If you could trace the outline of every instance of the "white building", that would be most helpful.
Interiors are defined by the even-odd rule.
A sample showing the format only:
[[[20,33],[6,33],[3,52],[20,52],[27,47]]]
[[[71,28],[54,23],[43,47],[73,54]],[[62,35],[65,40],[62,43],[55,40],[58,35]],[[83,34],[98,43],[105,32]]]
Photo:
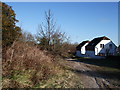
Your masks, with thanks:
[[[89,41],[83,41],[83,42],[79,44],[76,48],[76,56],[79,57],[85,57],[86,49],[85,51],[85,46],[88,45]]]
[[[86,44],[83,45],[79,50],[80,53],[81,51],[81,54],[78,54],[78,49],[76,52],[76,56],[79,56],[82,57],[79,55],[84,54],[81,56],[85,57],[100,58],[102,58],[109,55],[115,55],[116,53],[116,48],[117,48],[115,44],[108,38],[104,36],[102,37],[94,38],[94,39]],[[79,45],[78,46],[79,48]]]

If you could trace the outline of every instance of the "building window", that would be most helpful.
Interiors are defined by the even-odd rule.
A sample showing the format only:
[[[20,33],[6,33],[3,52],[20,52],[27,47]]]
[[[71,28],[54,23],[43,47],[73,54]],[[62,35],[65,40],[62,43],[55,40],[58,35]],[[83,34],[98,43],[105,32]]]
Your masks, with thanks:
[[[104,48],[104,44],[100,44],[100,48]]]
[[[112,48],[112,44],[109,44],[109,48]]]

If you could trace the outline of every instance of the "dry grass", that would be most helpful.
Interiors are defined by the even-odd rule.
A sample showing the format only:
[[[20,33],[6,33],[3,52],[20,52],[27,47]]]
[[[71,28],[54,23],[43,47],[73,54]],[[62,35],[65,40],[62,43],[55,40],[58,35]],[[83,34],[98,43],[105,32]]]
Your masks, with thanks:
[[[2,65],[3,71],[3,88],[30,88],[28,87],[35,88],[43,88],[50,87],[48,88],[72,87],[81,87],[80,80],[78,76],[77,76],[73,73],[61,67],[57,61],[57,60],[60,61],[60,57],[55,57],[47,52],[48,51],[42,51],[37,48],[37,46],[31,45],[27,43],[22,42],[18,41],[20,42],[14,42],[14,43],[6,52],[3,56],[6,56],[4,57],[3,58],[3,67]]]
[[[32,86],[33,86],[37,84],[41,81],[47,79],[48,79],[49,76],[54,74],[57,73],[55,69],[54,70],[55,64],[53,62],[54,59],[50,55],[46,56],[44,51],[39,50],[38,48],[32,45],[27,44],[27,43],[20,42],[16,42],[12,45],[13,46],[9,48],[5,54],[5,58],[3,58],[3,78],[6,77],[4,78],[9,79],[11,80],[15,78],[19,78],[20,74],[22,73],[26,74],[25,73],[27,74],[22,76],[28,76],[27,78],[28,79],[31,81]],[[13,85],[9,86],[12,87],[12,86]],[[4,87],[4,82],[3,85]],[[27,75],[31,75],[29,76]],[[29,71],[31,72],[28,72]],[[19,88],[19,85],[18,86]]]

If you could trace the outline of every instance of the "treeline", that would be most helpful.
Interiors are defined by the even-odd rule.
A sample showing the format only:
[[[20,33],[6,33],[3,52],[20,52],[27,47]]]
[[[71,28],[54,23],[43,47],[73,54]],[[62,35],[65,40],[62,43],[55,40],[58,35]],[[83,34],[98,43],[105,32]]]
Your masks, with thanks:
[[[47,10],[49,11],[45,12],[45,22],[40,24],[38,27],[38,31],[36,35],[32,35],[31,33],[23,32],[21,29],[21,27],[17,26],[16,25],[17,22],[20,22],[16,19],[16,15],[14,11],[11,6],[6,5],[8,4],[2,3],[2,40],[3,54],[7,49],[9,47],[13,44],[13,42],[17,41],[21,41],[26,42],[33,45],[36,45],[40,48],[38,49],[49,51],[51,54],[56,55],[56,54],[62,56],[66,57],[67,56],[71,53],[69,52],[74,52],[75,48],[76,45],[74,44],[70,44],[69,40],[69,36],[68,38],[65,32],[61,32],[60,27],[57,27],[56,22],[54,20],[53,15],[51,11],[52,10]]]
[[[22,34],[21,32],[21,28],[17,26],[16,27],[16,22],[18,22],[18,21],[15,16],[16,16],[15,12],[11,9],[13,8],[9,6],[4,3],[2,3],[2,47],[5,48],[12,45],[12,43],[16,40],[18,40],[18,37],[19,39]]]

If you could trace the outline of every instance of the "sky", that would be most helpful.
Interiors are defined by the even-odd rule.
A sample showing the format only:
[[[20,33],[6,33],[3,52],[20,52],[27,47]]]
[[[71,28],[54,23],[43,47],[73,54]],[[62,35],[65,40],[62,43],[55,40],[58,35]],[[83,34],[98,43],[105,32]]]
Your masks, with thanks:
[[[45,17],[44,12],[49,10],[49,8],[52,12],[54,16],[54,20],[56,21],[57,25],[61,27],[61,31],[66,33],[66,35],[70,37],[71,44],[72,43],[79,43],[85,40],[91,40],[94,38],[102,36],[106,36],[112,40],[117,46],[118,44],[118,3],[116,2],[7,2],[5,3],[11,6],[13,6],[12,7],[16,14],[16,18],[20,21],[16,24],[21,27],[22,27],[23,31],[31,32],[32,34],[36,34],[38,30],[38,25],[42,23],[40,22],[44,22]]]
[[[3,2],[119,2],[119,0],[0,0]]]

